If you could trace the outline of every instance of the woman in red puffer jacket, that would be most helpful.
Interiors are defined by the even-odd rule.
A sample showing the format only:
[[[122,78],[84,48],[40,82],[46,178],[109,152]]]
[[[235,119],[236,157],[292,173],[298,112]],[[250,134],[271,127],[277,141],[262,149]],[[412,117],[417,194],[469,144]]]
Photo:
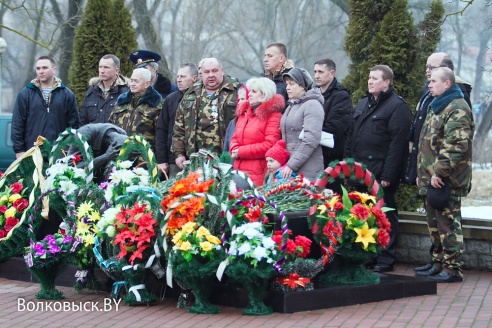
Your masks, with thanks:
[[[274,82],[267,78],[253,78],[247,81],[246,85],[249,91],[249,101],[244,102],[239,105],[236,111],[237,121],[236,126],[236,130],[231,140],[230,150],[232,159],[235,160],[233,168],[244,172],[248,174],[253,182],[260,187],[263,183],[264,175],[267,169],[265,157],[266,151],[272,147],[277,141],[281,139],[280,120],[282,113],[285,108],[285,101],[282,95],[276,95],[276,87]]]

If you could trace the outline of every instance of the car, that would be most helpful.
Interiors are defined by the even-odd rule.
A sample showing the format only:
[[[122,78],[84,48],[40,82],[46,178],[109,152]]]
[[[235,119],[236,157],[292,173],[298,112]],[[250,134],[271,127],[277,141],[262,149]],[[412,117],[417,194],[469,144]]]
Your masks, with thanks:
[[[13,150],[13,144],[11,138],[12,114],[0,113],[0,172],[4,172],[11,164],[16,159],[15,154]]]

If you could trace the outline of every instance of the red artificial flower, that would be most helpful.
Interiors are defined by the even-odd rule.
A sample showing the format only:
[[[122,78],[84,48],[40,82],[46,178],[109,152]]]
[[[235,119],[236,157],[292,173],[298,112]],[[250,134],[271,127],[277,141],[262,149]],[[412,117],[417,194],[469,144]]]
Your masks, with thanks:
[[[354,205],[350,211],[350,212],[358,218],[362,220],[365,220],[370,216],[370,212],[366,205],[361,204],[357,204],[355,205]]]
[[[7,232],[5,230],[1,229],[0,230],[0,238],[4,238],[7,234]]]
[[[340,202],[336,202],[338,203],[335,203],[334,207],[334,211],[338,212],[343,210],[344,207],[342,203]]]
[[[250,222],[257,222],[261,220],[259,220],[262,216],[261,208],[258,206],[253,207],[255,208],[249,208],[248,213],[244,215],[245,219]]]
[[[313,234],[317,234],[318,232],[318,228],[319,228],[317,220],[313,225],[311,231],[312,229],[312,232]]]
[[[5,222],[5,226],[10,225],[8,226],[14,227],[19,221],[19,219],[11,217],[7,218]]]
[[[295,243],[298,247],[302,247],[302,252],[299,254],[298,255],[299,257],[304,258],[310,253],[310,247],[312,243],[312,241],[306,237],[304,236],[296,236],[295,239]]]
[[[10,185],[10,188],[14,194],[17,194],[21,192],[23,188],[22,181],[21,183],[20,181]]]
[[[80,160],[81,161],[82,156],[81,158],[80,154],[75,154],[74,156],[73,154],[72,160],[74,164],[74,166],[76,166],[76,162],[77,164]]]
[[[295,254],[296,248],[297,247],[293,240],[289,239],[287,240],[286,249],[287,253],[291,254]]]
[[[0,171],[0,177],[4,176],[3,175],[3,172]]]
[[[390,231],[391,229],[391,225],[387,218],[385,214],[380,208],[374,207],[371,210],[374,215],[376,218],[377,225],[381,228]]]
[[[280,235],[274,235],[273,234],[272,239],[280,248],[282,241],[282,236]]]
[[[377,238],[379,243],[382,247],[386,247],[389,243],[390,239],[389,233],[384,229],[379,229],[377,234]]]
[[[7,207],[2,205],[1,207],[0,205],[0,214],[4,214],[7,210]]]
[[[353,201],[354,202],[361,202],[361,199],[358,193],[354,192],[352,192],[348,193],[348,195],[349,199]]]
[[[26,209],[29,204],[27,200],[23,198],[21,198],[17,200],[13,203],[13,207],[19,212],[23,212]]]

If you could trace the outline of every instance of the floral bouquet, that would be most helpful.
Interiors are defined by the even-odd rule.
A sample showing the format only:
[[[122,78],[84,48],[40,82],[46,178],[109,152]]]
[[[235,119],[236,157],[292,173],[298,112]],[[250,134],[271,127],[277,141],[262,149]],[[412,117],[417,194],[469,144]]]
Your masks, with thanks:
[[[36,296],[36,298],[45,299],[64,299],[63,293],[55,288],[55,280],[57,276],[66,266],[69,260],[69,256],[75,252],[81,243],[79,237],[75,238],[68,234],[54,233],[56,234],[48,235],[42,240],[34,243],[26,249],[27,254],[25,256],[29,271],[36,277],[41,286],[41,291]]]
[[[189,310],[189,312],[196,313],[218,313],[219,311],[217,307],[209,303],[208,299],[212,290],[214,276],[221,261],[225,258],[225,254],[221,244],[221,240],[210,233],[208,229],[194,222],[188,222],[173,236],[172,241],[173,245],[169,256],[173,274],[180,278],[183,282],[191,288],[195,296],[195,303]]]
[[[105,207],[103,194],[103,190],[97,189],[93,190],[89,189],[82,189],[79,193],[77,199],[81,198],[85,200],[77,206],[76,212],[77,220],[75,226],[75,237],[82,239],[82,246],[74,254],[73,258],[79,269],[76,273],[76,282],[74,288],[78,291],[85,289],[97,291],[101,287],[99,282],[94,274],[94,269],[97,265],[96,259],[94,253],[94,249],[98,231],[98,226],[101,216],[101,212]]]
[[[319,216],[323,216],[326,212],[329,217],[335,216],[337,224],[342,227],[342,233],[338,240],[338,246],[336,253],[338,260],[338,266],[335,266],[324,275],[321,280],[321,284],[371,284],[379,282],[379,278],[364,269],[363,264],[377,255],[378,251],[387,246],[389,239],[390,224],[383,212],[387,209],[382,207],[382,201],[376,202],[376,197],[364,193],[354,192],[348,193],[342,186],[343,194],[342,199],[338,196],[334,196],[332,200],[325,205],[321,205],[318,209],[320,209]]]
[[[267,234],[264,225],[260,222],[248,222],[232,229],[232,233],[228,243],[229,247],[228,254],[228,265],[225,272],[232,280],[246,288],[248,293],[249,303],[243,314],[248,315],[260,315],[271,314],[272,310],[263,303],[263,297],[270,279],[274,276],[276,272],[274,264],[279,260],[280,254],[272,237]]]
[[[0,192],[0,239],[1,239],[7,236],[11,230],[18,226],[26,209],[30,205],[25,195],[25,190],[21,181],[12,184],[2,192]]]

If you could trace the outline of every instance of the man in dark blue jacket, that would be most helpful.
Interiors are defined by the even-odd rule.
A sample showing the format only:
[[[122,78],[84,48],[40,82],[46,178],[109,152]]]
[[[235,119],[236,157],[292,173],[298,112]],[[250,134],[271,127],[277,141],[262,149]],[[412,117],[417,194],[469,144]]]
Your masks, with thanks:
[[[32,80],[26,87],[22,89],[18,95],[15,103],[13,112],[11,137],[13,144],[13,149],[18,159],[23,153],[32,147],[38,136],[42,136],[51,142],[55,140],[59,134],[69,127],[74,128],[79,128],[79,116],[75,96],[73,92],[63,84],[59,78],[55,77],[56,69],[55,63],[53,59],[47,56],[41,56],[36,63],[36,79]]]
[[[410,129],[412,117],[410,109],[404,100],[394,92],[392,87],[393,71],[386,65],[379,65],[372,67],[369,76],[367,97],[362,99],[355,108],[353,115],[353,125],[346,144],[345,157],[353,157],[356,161],[364,163],[374,175],[383,188],[385,206],[396,209],[385,213],[391,225],[390,242],[377,258],[373,271],[380,272],[393,271],[397,243],[398,229],[398,214],[395,199],[395,195],[399,182],[408,149],[407,137]]]
[[[156,158],[158,162],[159,171],[168,173],[168,177],[174,177],[180,170],[175,163],[175,157],[171,150],[171,148],[176,111],[182,98],[184,93],[193,83],[197,81],[198,74],[198,70],[195,64],[191,63],[186,63],[179,66],[176,78],[177,84],[179,90],[172,93],[166,98],[157,123],[155,135],[156,143]]]

